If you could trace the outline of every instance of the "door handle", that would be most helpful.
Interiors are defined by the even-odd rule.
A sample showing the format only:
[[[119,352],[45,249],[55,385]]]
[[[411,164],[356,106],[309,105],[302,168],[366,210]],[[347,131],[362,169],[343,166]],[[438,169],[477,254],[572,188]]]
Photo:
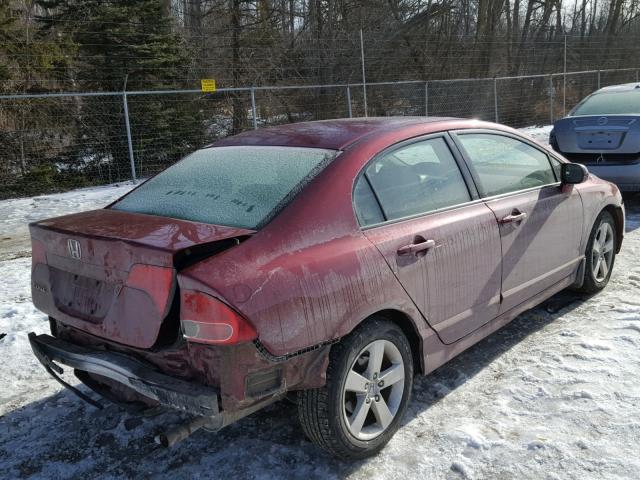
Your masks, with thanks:
[[[423,240],[419,241],[414,240],[414,243],[401,247],[397,250],[398,255],[416,255],[420,252],[428,250],[432,248],[436,245],[435,241],[431,239],[427,240]]]
[[[517,223],[522,221],[523,220],[527,217],[527,213],[525,212],[520,212],[516,210],[511,213],[511,214],[506,216],[501,219],[500,223],[504,224]]]

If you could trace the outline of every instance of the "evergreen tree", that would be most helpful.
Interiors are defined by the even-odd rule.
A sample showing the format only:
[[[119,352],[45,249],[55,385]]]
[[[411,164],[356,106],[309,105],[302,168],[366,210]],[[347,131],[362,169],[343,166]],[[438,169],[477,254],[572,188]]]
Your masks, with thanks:
[[[39,93],[57,90],[69,58],[67,54],[74,48],[62,38],[43,28],[36,18],[34,1],[0,0],[0,93]],[[0,187],[0,196],[38,192],[28,188],[30,184],[45,183],[51,184],[51,176],[55,171],[51,157],[59,142],[59,132],[51,128],[51,119],[56,118],[63,122],[67,113],[59,104],[44,100],[22,99],[0,101],[0,141],[6,161],[2,162],[2,173],[4,178]]]
[[[191,64],[189,52],[180,36],[172,30],[172,22],[163,0],[41,0],[39,4],[51,13],[41,20],[51,27],[64,31],[76,45],[77,55],[72,74],[76,89],[83,91],[122,91],[126,86],[127,91],[185,87],[181,80],[185,78]],[[129,116],[138,175],[145,176],[167,166],[185,153],[200,146],[204,140],[204,119],[193,97],[166,95],[146,95],[142,96],[128,96]],[[123,97],[83,97],[80,112],[76,119],[77,137],[94,141],[80,141],[70,150],[67,160],[79,168],[92,169],[108,182],[130,177],[128,148],[124,118]]]
[[[21,92],[25,93],[53,91],[57,89],[61,77],[64,73],[73,50],[73,45],[65,41],[63,37],[56,35],[48,29],[43,28],[36,15],[36,5],[32,2],[19,2],[15,0],[0,0],[0,80],[0,91],[14,93]]]

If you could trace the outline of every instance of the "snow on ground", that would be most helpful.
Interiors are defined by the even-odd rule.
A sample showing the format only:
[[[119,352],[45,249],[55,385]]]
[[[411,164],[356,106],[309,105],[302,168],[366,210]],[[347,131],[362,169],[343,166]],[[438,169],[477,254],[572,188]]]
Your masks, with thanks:
[[[51,217],[103,207],[127,192],[135,185],[129,181],[124,183],[80,189],[60,194],[54,194],[31,197],[12,199],[0,201],[0,260],[30,255],[30,249],[27,223]]]
[[[519,131],[533,138],[539,142],[544,144],[548,144],[549,139],[549,135],[553,127],[550,125],[546,126],[537,126],[527,127],[519,129]]]
[[[295,408],[282,401],[215,434],[200,431],[172,449],[164,449],[151,442],[155,433],[183,418],[173,412],[145,419],[120,412],[113,405],[99,412],[53,382],[30,353],[26,333],[47,331],[47,319],[31,305],[29,289],[30,259],[14,253],[29,250],[25,239],[4,245],[5,256],[0,258],[0,337],[0,357],[3,367],[0,395],[0,478],[243,478],[364,478],[619,479],[640,478],[640,459],[636,453],[640,434],[640,266],[640,201],[629,199],[628,204],[628,232],[611,281],[606,291],[589,299],[562,293],[523,315],[427,377],[417,377],[412,401],[401,429],[379,456],[362,462],[341,462],[326,456],[304,438],[297,424]],[[104,205],[132,186],[124,185],[0,202],[0,223],[3,229],[21,227],[24,221]],[[6,230],[1,237],[11,236],[14,231]]]

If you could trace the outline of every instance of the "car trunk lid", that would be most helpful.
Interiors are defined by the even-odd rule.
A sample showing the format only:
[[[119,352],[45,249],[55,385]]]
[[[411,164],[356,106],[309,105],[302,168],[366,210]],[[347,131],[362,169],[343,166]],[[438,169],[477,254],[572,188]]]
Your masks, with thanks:
[[[624,160],[632,161],[638,158],[640,149],[637,139],[640,135],[640,123],[637,117],[624,115],[597,115],[591,116],[568,117],[557,122],[554,126],[554,133],[560,151],[564,154],[574,154],[585,155],[587,160],[593,157],[593,162],[606,160],[607,156],[617,161]]]
[[[113,341],[138,348],[151,348],[159,342],[165,331],[174,339],[178,323],[172,312],[177,285],[176,274],[184,266],[233,246],[254,232],[246,229],[213,225],[157,216],[103,209],[36,222],[30,225],[33,249],[32,290],[34,304],[41,310],[65,324]]]

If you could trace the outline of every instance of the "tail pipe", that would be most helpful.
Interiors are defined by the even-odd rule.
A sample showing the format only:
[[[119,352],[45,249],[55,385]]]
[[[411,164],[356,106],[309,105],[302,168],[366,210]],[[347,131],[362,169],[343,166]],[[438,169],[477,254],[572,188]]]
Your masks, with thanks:
[[[255,404],[250,407],[234,412],[222,412],[218,415],[211,417],[199,416],[184,424],[172,428],[155,436],[154,440],[156,443],[165,447],[170,447],[185,439],[198,430],[203,427],[210,431],[216,431],[246,416],[251,414],[284,397],[286,390],[282,391]]]
[[[170,447],[185,439],[198,430],[211,422],[211,418],[200,416],[184,424],[176,426],[166,431],[155,436],[155,442],[165,447]]]

